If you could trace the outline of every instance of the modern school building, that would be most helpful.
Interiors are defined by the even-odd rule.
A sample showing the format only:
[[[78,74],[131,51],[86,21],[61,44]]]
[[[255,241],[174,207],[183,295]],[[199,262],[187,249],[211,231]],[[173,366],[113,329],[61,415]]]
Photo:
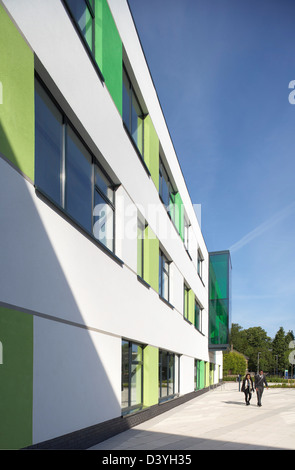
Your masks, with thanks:
[[[130,10],[127,0],[0,0],[0,263],[0,448],[84,448],[195,396],[218,384],[222,378],[222,349],[227,348],[230,320],[230,255],[228,251],[208,253],[196,212],[183,176]]]

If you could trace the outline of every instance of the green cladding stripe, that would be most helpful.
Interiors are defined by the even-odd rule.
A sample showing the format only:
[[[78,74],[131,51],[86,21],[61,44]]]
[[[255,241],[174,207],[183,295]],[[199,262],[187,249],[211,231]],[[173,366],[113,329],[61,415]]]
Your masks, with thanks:
[[[182,239],[183,241],[184,239],[184,212],[183,203],[179,193],[175,193],[175,224],[178,231]]]
[[[158,370],[159,366],[158,361],[159,351],[158,353],[158,348],[150,346],[146,346],[144,350],[144,379],[143,402],[144,406],[150,406],[154,405],[158,403]]]
[[[105,83],[121,115],[122,115],[122,43],[117,28],[106,0],[95,0],[95,59],[104,77]]]
[[[144,121],[144,159],[147,166],[151,174],[151,177],[158,191],[159,189],[159,140],[150,116],[148,115]]]
[[[195,305],[195,295],[191,288],[188,294],[189,298],[188,309],[188,319],[193,325],[194,323]]]
[[[0,78],[2,93],[2,99],[0,102],[0,152],[33,181],[34,181],[34,57],[32,52],[11,20],[2,6],[0,4]]]
[[[0,308],[0,339],[3,351],[2,358],[0,364],[0,449],[17,449],[32,445],[32,425],[33,391],[33,316],[17,311],[4,308]]]
[[[202,389],[205,387],[205,365],[204,361],[200,361],[200,366],[199,364],[200,370],[200,371],[199,378],[200,376],[199,388]]]
[[[144,255],[144,279],[154,290],[159,291],[159,241],[149,226],[147,226],[145,230]]]

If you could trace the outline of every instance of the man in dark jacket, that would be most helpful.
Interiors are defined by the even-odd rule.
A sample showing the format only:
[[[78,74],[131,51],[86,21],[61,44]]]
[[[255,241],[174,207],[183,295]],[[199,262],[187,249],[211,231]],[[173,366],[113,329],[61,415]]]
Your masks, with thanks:
[[[257,395],[257,406],[262,406],[261,401],[264,388],[264,386],[265,384],[268,389],[268,385],[264,373],[263,375],[263,371],[261,369],[260,373],[255,376],[255,387]]]

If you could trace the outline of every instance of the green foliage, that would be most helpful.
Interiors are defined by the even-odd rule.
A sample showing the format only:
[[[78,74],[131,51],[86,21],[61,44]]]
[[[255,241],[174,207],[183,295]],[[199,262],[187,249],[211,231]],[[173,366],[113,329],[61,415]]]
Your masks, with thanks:
[[[235,375],[237,374],[244,375],[246,371],[246,362],[245,358],[241,354],[234,352],[229,352],[224,354],[223,359],[223,370],[224,375],[227,375],[231,370],[231,375]]]
[[[236,351],[238,351],[248,357],[248,369],[253,372],[257,372],[258,362],[258,352],[259,354],[259,369],[261,369],[265,372],[282,374],[284,370],[289,369],[291,372],[291,366],[289,362],[289,356],[290,352],[289,345],[290,341],[294,340],[294,335],[292,331],[285,334],[284,329],[280,327],[273,340],[267,336],[267,333],[260,327],[255,327],[244,329],[239,324],[232,324],[231,333],[231,343]]]

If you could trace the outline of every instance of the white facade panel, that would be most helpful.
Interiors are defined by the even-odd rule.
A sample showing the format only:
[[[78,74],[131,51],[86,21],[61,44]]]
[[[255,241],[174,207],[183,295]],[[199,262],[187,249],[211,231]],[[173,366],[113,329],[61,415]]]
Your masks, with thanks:
[[[34,444],[90,426],[119,416],[121,411],[121,339],[69,325],[34,316],[34,365],[33,440]]]

